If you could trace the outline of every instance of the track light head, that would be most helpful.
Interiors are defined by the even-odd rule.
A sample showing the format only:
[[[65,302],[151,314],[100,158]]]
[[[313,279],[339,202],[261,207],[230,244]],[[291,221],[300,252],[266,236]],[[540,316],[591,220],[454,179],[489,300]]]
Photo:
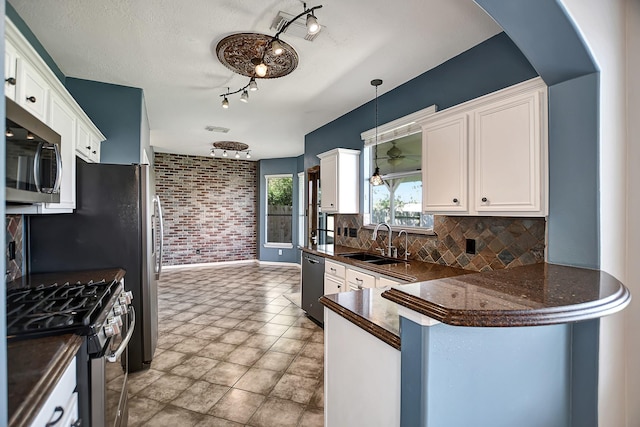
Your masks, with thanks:
[[[271,49],[273,54],[277,56],[281,56],[284,52],[284,48],[283,47],[277,38],[272,40],[271,45]]]
[[[258,90],[258,86],[254,76],[250,79],[249,86],[249,90],[252,91],[256,91]]]
[[[248,103],[249,97],[249,95],[246,89],[242,92],[240,99],[240,101],[244,103]]]
[[[306,23],[307,31],[309,35],[313,35],[319,32],[321,27],[320,26],[317,20],[313,13],[309,13],[311,14],[307,14],[306,21]]]
[[[228,157],[227,151],[225,150],[224,149],[222,156],[224,157]]]
[[[247,151],[246,155],[246,159],[250,159],[251,157],[250,151]]]
[[[229,102],[226,96],[223,99],[222,104],[222,108],[227,109],[229,108]]]

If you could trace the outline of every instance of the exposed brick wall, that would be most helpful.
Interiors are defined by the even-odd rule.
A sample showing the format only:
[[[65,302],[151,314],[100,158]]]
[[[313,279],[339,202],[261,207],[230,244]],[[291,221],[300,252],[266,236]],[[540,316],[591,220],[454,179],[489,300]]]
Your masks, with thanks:
[[[155,153],[156,191],[163,205],[164,223],[164,244],[163,265],[175,265],[252,259],[256,259],[258,206],[257,202],[257,163],[251,161],[170,154],[166,153]]]

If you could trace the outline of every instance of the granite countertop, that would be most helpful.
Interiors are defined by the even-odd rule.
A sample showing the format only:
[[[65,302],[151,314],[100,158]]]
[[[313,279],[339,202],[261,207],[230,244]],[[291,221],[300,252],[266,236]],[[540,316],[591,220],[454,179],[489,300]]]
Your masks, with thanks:
[[[320,302],[333,311],[395,348],[400,350],[400,337],[399,328],[398,305],[381,297],[383,289],[366,288],[361,290],[322,296]]]
[[[629,304],[631,296],[627,288],[611,275],[602,271],[542,263],[508,269],[441,279],[394,287],[382,293],[382,297],[436,320],[453,326],[496,327],[537,326],[572,322],[597,318],[620,311]]]
[[[7,347],[8,403],[9,427],[28,426],[37,414],[69,364],[80,348],[83,338],[74,334],[66,334],[33,339],[10,341]],[[112,269],[28,275],[7,283],[7,290],[34,287],[42,284],[87,282],[91,280],[95,282],[103,279],[107,281],[120,280],[125,274],[124,269]]]
[[[543,263],[502,270],[480,273],[415,261],[406,266],[402,265],[370,266],[365,263],[341,257],[340,254],[360,251],[353,248],[328,245],[320,247],[302,249],[307,252],[313,253],[341,262],[407,280],[410,274],[417,278],[416,283],[392,286],[388,289],[369,289],[323,296],[320,300],[324,305],[395,348],[400,348],[398,305],[406,307],[418,313],[449,325],[481,327],[536,326],[571,322],[596,318],[615,313],[628,305],[631,297],[627,288],[612,276],[602,271]]]
[[[9,343],[7,348],[8,400],[9,427],[28,426],[35,417],[79,349],[82,343],[82,337],[72,334],[55,336]]]
[[[361,252],[367,252],[361,249],[337,245],[319,245],[312,247],[305,247],[300,249],[306,252],[311,253],[346,264],[365,269],[381,274],[396,278],[410,283],[429,280],[439,278],[457,276],[463,274],[475,273],[468,270],[415,260],[404,261],[400,258],[397,263],[382,265],[377,265],[364,262],[341,256],[343,254]]]

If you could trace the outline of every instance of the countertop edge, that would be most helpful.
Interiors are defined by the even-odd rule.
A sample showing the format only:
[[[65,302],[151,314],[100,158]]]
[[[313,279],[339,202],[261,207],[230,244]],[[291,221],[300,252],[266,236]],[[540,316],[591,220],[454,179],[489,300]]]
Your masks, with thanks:
[[[384,328],[349,310],[325,296],[323,296],[318,300],[326,307],[349,321],[397,350],[401,350],[401,344],[400,337],[396,335]]]
[[[53,356],[47,370],[30,392],[11,416],[9,423],[9,427],[25,427],[30,425],[33,420],[37,415],[74,357],[77,353],[82,343],[82,337],[71,333],[65,346]]]
[[[622,285],[617,293],[606,299],[596,301],[589,303],[570,305],[553,308],[518,310],[467,310],[449,309],[407,293],[395,288],[391,288],[382,293],[382,297],[421,314],[446,324],[454,326],[479,327],[505,327],[540,326],[574,322],[597,318],[613,314],[622,310],[630,303],[631,295],[628,289]]]

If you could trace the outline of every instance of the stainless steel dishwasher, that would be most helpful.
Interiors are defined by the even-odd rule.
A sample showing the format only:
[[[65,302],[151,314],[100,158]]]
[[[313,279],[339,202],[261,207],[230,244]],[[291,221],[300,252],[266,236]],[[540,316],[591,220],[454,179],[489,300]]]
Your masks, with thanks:
[[[302,252],[302,308],[306,311],[307,315],[314,319],[321,324],[323,324],[323,306],[318,300],[324,293],[324,257]]]

